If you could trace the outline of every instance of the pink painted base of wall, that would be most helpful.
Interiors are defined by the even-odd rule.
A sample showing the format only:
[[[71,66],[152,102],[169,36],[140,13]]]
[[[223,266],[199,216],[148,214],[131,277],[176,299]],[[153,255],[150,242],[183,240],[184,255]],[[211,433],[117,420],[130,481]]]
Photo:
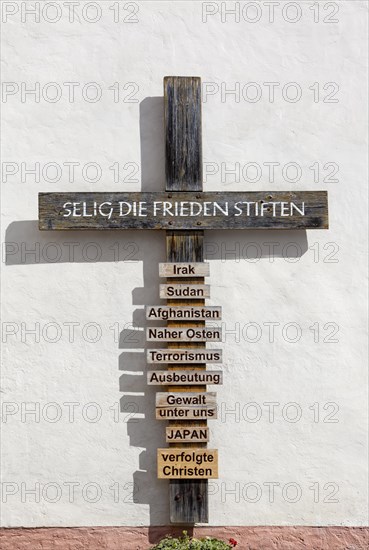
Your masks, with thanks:
[[[2,550],[147,550],[168,533],[175,535],[181,534],[183,528],[165,527],[131,527],[94,527],[72,528],[16,528],[0,529],[0,546]],[[369,528],[349,527],[294,527],[263,526],[259,527],[201,527],[187,530],[195,536],[214,536],[226,541],[231,537],[238,541],[237,550],[300,550],[304,549],[319,550],[369,550]]]

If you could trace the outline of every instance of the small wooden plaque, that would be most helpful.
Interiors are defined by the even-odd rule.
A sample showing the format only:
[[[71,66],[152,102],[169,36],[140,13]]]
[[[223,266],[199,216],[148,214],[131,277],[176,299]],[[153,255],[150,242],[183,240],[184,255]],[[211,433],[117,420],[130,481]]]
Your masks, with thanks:
[[[175,341],[190,342],[217,342],[222,340],[222,328],[189,326],[187,327],[148,327],[146,330],[146,337],[147,341],[158,341],[171,342]]]
[[[147,349],[147,362],[150,364],[154,363],[165,364],[171,363],[182,364],[191,364],[214,363],[222,363],[222,349],[216,349],[197,348],[189,349],[179,349],[166,348],[162,349]]]
[[[194,443],[205,442],[209,441],[209,427],[180,426],[170,426],[166,428],[166,442],[170,443],[187,442]]]
[[[221,320],[222,316],[222,308],[218,306],[146,306],[146,320],[153,320],[178,321],[192,321]]]
[[[216,396],[216,392],[158,392],[156,395],[156,419],[161,420],[179,420],[194,419],[201,420],[210,418],[214,419],[217,417]]]
[[[174,277],[178,278],[193,277],[206,277],[210,275],[210,270],[209,263],[202,262],[194,263],[187,263],[183,262],[179,263],[173,263],[159,263],[159,277],[167,277],[165,278]]]
[[[203,479],[218,478],[218,451],[215,449],[202,449],[162,448],[157,450],[158,479]]]
[[[178,407],[176,406],[196,408],[204,406],[216,406],[216,392],[182,392],[156,392],[156,407]]]
[[[221,385],[223,382],[223,371],[193,370],[161,370],[159,371],[151,371],[147,372],[147,381],[148,385],[202,385],[200,384],[209,385],[211,384],[216,385]]]
[[[189,300],[193,299],[196,300],[210,298],[210,285],[194,284],[160,284],[160,298],[174,300],[172,299]]]

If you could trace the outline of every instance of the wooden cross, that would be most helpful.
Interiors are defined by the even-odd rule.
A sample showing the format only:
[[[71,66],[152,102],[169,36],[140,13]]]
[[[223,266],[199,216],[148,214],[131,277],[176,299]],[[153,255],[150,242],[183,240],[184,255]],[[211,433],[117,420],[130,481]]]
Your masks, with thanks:
[[[305,192],[203,192],[202,183],[201,102],[201,80],[197,77],[164,77],[166,174],[166,185],[164,193],[91,192],[87,193],[39,193],[39,230],[52,230],[159,229],[166,230],[166,248],[167,264],[162,265],[160,275],[171,276],[166,280],[175,286],[185,282],[185,288],[204,288],[204,277],[207,273],[203,255],[204,229],[328,229],[327,193],[323,191]],[[216,477],[217,468],[213,468],[214,475],[205,475],[197,478],[182,476],[170,480],[169,490],[170,500],[170,519],[172,523],[194,524],[208,522],[208,477]],[[197,327],[200,331],[205,328],[205,319],[198,320],[167,320],[167,328],[172,337],[166,337],[168,355],[171,349],[198,352],[197,357],[205,345],[203,341],[184,341],[180,338],[175,342],[175,333],[180,333],[180,327]],[[201,294],[194,299],[167,299],[167,305],[171,310],[187,308],[205,308],[205,295]],[[207,420],[170,420],[168,429],[185,427],[207,435]],[[206,362],[182,362],[168,361],[168,371],[176,370],[206,371]],[[204,437],[197,442],[169,443],[170,447],[187,451],[195,448],[205,454],[215,452],[206,450],[208,437]],[[180,396],[182,392],[190,392],[200,396],[202,392],[206,392],[206,385],[173,385],[167,387],[168,392],[174,392]],[[205,393],[206,399],[212,402],[214,394]],[[161,404],[160,400],[167,394],[158,394],[157,405]],[[169,264],[175,264],[176,273],[170,271]],[[167,297],[167,287],[163,287],[162,291]],[[210,310],[220,310],[220,308],[206,308]],[[173,351],[174,356],[179,357],[178,352]]]

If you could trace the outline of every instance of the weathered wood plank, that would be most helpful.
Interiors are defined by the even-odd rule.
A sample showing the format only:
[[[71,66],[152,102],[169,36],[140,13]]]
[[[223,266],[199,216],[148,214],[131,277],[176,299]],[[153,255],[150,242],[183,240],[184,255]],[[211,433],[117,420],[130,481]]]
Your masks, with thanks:
[[[165,77],[164,83],[165,120],[166,136],[166,191],[170,194],[174,191],[202,191],[202,160],[201,137],[201,78],[173,77]],[[208,522],[208,479],[178,479],[169,481],[170,522],[174,523],[189,524]],[[204,261],[203,248],[204,233],[196,227],[195,231],[166,231],[167,262],[179,263],[184,262],[199,263]],[[188,391],[192,390],[205,391],[206,386],[187,386],[170,385],[168,391]],[[173,164],[178,155],[187,157],[182,164],[182,172],[178,174],[178,169]],[[196,110],[190,108],[192,113],[196,113],[191,120],[185,116],[195,96]],[[169,319],[167,323],[171,328],[187,324],[182,321]],[[206,427],[206,420],[193,420],[189,424],[195,427]],[[200,364],[195,367],[183,364],[182,370],[193,368],[197,370],[205,370],[206,366]],[[181,343],[181,347],[201,347],[203,343]],[[203,319],[197,317],[195,324],[204,328],[205,324]],[[169,421],[169,427],[178,425],[178,421]],[[199,300],[195,305],[204,306],[205,300]],[[189,279],[189,282],[205,282],[201,279]],[[197,447],[206,447],[206,442],[197,443]],[[168,347],[178,347],[178,343],[172,344],[168,342]],[[174,305],[174,301],[168,300],[167,305]],[[189,301],[183,300],[180,304],[185,305]],[[176,142],[170,141],[175,134]],[[186,120],[186,124],[180,124],[181,120]],[[175,153],[181,147],[181,153]],[[175,367],[168,366],[169,371]],[[197,153],[191,154],[195,148]],[[180,278],[174,280],[181,282]],[[177,443],[177,447],[182,445]]]
[[[193,300],[182,300],[187,306],[182,307],[178,305],[178,301],[170,300],[177,305],[173,305],[167,306],[146,306],[146,320],[156,320],[175,321],[183,323],[183,321],[192,321],[221,320],[222,316],[222,308],[219,306],[198,306],[196,305],[188,306],[189,303],[195,304]],[[204,300],[198,300],[201,301],[204,303]]]
[[[164,106],[166,153],[166,180],[167,188],[173,191],[202,190],[202,146],[201,93],[201,79],[197,77],[183,77],[169,76],[164,78]]]
[[[218,478],[218,451],[214,449],[208,449],[198,448],[190,449],[187,445],[186,449],[180,448],[157,449],[158,479],[203,479]]]
[[[222,330],[221,328],[188,326],[188,327],[179,328],[159,327],[148,327],[146,330],[146,341],[161,341],[172,342],[176,341],[197,342],[214,342],[222,340]]]
[[[160,284],[159,293],[159,297],[163,299],[189,299],[210,298],[210,285],[192,284]]]
[[[150,364],[154,363],[163,364],[171,363],[187,365],[213,363],[222,363],[222,349],[209,349],[205,348],[193,349],[184,349],[180,348],[170,349],[164,348],[162,349],[147,349],[146,352],[147,362]]]
[[[56,230],[153,229],[182,230],[219,229],[328,229],[328,203],[326,191],[270,191],[248,192],[202,192],[201,194],[187,191],[169,193],[131,192],[39,193],[39,230]]]
[[[199,263],[188,263],[183,262],[179,263],[159,263],[159,277],[174,277],[178,278],[195,277],[206,277],[210,275],[210,264],[205,262]]]
[[[166,442],[171,443],[185,442],[198,443],[203,443],[209,441],[209,427],[202,427],[185,426],[181,427],[166,427]]]
[[[195,523],[208,523],[209,519],[208,514],[209,507],[208,498],[208,479],[197,480],[191,479],[177,479],[169,481],[170,513],[170,519],[171,523],[186,525],[192,525]],[[200,443],[197,445],[205,445],[205,443]],[[193,445],[191,443],[187,445]]]
[[[167,385],[171,384],[182,385],[197,385],[202,384],[221,385],[223,382],[223,372],[221,371],[189,370],[180,369],[182,370],[171,370],[149,371],[147,374],[147,381],[148,385]]]

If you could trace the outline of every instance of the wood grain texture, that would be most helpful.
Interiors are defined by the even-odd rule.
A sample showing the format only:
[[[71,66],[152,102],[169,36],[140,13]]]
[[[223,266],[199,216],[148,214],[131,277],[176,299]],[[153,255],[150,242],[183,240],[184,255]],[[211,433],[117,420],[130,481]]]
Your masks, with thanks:
[[[166,229],[191,230],[208,229],[328,229],[328,200],[326,191],[270,191],[248,192],[186,192],[161,193],[137,192],[126,193],[112,192],[51,193],[39,193],[39,230],[75,230],[148,229],[159,230]],[[120,202],[139,203],[146,203],[145,216],[135,215],[132,210],[130,214],[121,216]],[[187,215],[179,216],[180,210],[176,214],[175,204],[179,205],[183,202],[188,210],[190,203],[196,203],[192,215],[189,209]],[[166,203],[172,205],[170,210],[165,211],[157,206],[154,213],[154,202]],[[304,205],[302,216],[293,204],[300,208]]]
[[[202,190],[202,159],[201,136],[201,78],[173,77],[165,77],[164,83],[165,120],[166,138],[166,190],[169,194],[177,190],[194,192]],[[191,479],[179,479],[169,481],[170,523],[191,524],[208,522],[208,479],[195,480]],[[166,231],[166,262],[204,262],[203,246],[204,234],[202,230],[193,231]],[[181,128],[178,124],[185,107],[181,105],[180,97],[195,98],[196,108],[190,112],[196,113],[191,122],[188,118]],[[170,385],[168,391],[205,391],[207,386],[182,386]],[[185,161],[181,163],[181,173],[174,165],[178,148],[182,148],[183,154],[187,155]],[[194,427],[207,427],[207,420],[194,420],[189,423]],[[175,327],[187,324],[185,322],[169,321],[168,326]],[[169,427],[174,427],[180,425],[180,421],[169,421]],[[194,366],[184,364],[181,368],[185,370],[192,370]],[[198,283],[204,283],[204,278],[188,279]],[[197,319],[196,325],[204,327],[206,322]],[[200,300],[191,304],[204,306],[205,300]],[[196,370],[206,370],[206,365],[196,365]],[[196,154],[186,154],[197,147]],[[196,444],[200,447],[206,447],[206,442]],[[192,348],[203,344],[191,343]],[[167,301],[167,305],[174,305],[174,301]],[[190,446],[195,445],[190,442],[182,446]],[[168,347],[179,345],[169,343]],[[188,348],[185,342],[180,345]],[[171,141],[176,135],[176,142]],[[170,371],[176,367],[169,367]],[[174,280],[181,282],[180,278]],[[186,304],[185,300],[182,305]]]
[[[202,191],[202,144],[201,91],[201,79],[197,77],[186,77],[166,76],[164,80],[164,106],[166,153],[166,179],[167,189],[174,191]]]

